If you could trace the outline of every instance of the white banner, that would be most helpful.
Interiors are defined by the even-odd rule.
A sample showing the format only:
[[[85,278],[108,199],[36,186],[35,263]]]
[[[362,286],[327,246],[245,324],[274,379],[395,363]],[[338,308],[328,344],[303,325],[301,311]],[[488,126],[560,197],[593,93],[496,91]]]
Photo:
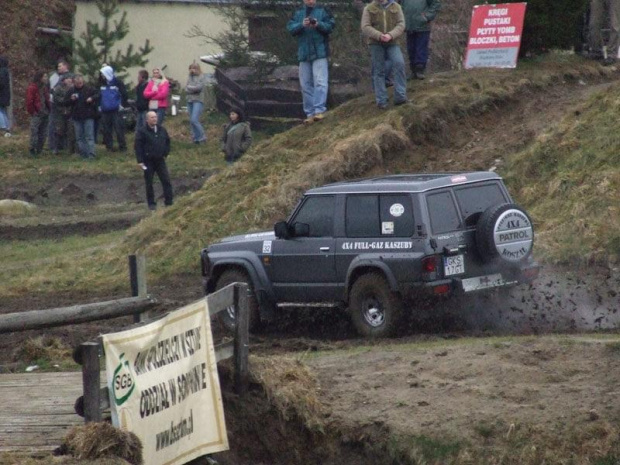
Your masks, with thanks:
[[[206,298],[166,315],[163,319],[142,327],[103,336],[106,359],[107,384],[109,388],[113,425],[133,432],[142,440],[144,463],[151,465],[168,465],[183,464],[199,456],[229,449],[218,375]]]

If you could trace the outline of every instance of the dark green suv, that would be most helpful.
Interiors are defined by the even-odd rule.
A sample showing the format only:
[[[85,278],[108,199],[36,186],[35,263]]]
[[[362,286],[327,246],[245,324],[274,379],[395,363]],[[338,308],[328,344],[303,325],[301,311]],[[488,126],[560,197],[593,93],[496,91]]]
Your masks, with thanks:
[[[534,237],[532,221],[524,210],[514,204],[501,178],[491,171],[454,173],[394,175],[327,185],[307,191],[287,220],[276,223],[273,232],[255,233],[226,238],[203,249],[201,254],[205,291],[210,293],[235,281],[248,283],[252,290],[250,324],[253,329],[262,321],[274,318],[280,306],[322,306],[347,307],[357,331],[364,336],[383,337],[394,333],[404,312],[416,312],[416,300],[423,298],[478,292],[530,282],[538,276],[539,266],[531,257]],[[227,328],[234,327],[234,307],[220,318]]]

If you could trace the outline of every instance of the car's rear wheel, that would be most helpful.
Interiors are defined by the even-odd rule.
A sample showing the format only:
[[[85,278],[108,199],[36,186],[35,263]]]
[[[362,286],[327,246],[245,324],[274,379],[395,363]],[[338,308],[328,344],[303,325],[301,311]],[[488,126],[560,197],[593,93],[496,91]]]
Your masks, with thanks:
[[[249,328],[251,332],[257,330],[260,325],[260,318],[258,304],[251,281],[247,273],[238,269],[230,269],[223,272],[219,278],[216,285],[216,290],[220,290],[230,284],[237,282],[247,284],[250,291],[248,297],[249,323]],[[236,314],[237,310],[234,305],[222,311],[217,314],[218,320],[223,328],[229,332],[234,332],[236,321]]]
[[[368,273],[356,280],[352,287],[350,296],[349,309],[352,321],[358,333],[363,336],[375,338],[388,337],[395,333],[402,316],[403,303],[399,295],[391,291],[385,278],[380,273]]]

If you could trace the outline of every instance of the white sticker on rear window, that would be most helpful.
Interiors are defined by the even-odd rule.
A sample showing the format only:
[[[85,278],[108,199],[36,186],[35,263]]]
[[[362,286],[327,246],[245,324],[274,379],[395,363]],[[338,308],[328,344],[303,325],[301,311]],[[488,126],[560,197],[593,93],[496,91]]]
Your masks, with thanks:
[[[394,222],[382,222],[382,234],[385,235],[393,235],[394,233]]]
[[[403,205],[399,203],[396,203],[391,205],[389,211],[391,215],[395,217],[399,217],[402,216],[405,210]]]

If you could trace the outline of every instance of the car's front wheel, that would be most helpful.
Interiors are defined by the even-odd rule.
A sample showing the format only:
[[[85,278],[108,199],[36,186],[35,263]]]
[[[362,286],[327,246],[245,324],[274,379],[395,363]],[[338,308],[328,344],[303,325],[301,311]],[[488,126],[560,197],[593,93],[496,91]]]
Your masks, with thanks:
[[[230,269],[223,272],[219,278],[216,285],[216,291],[236,282],[248,284],[250,291],[248,297],[249,323],[250,332],[257,330],[260,325],[260,318],[258,304],[250,278],[245,272],[237,269]],[[226,331],[233,332],[236,324],[236,314],[237,310],[234,305],[224,310],[220,311],[217,315],[219,322]]]
[[[391,336],[396,332],[402,316],[403,303],[399,295],[392,292],[385,278],[380,273],[368,273],[356,280],[352,287],[350,296],[349,309],[352,321],[358,333],[366,337],[378,338]]]

